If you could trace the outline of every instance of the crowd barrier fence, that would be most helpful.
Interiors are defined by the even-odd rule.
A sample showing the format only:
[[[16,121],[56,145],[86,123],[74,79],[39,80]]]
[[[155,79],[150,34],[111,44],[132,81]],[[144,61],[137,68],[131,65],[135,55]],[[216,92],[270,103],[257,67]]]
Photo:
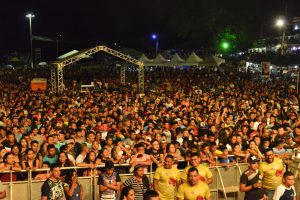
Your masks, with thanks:
[[[209,167],[213,175],[213,183],[209,186],[211,191],[212,199],[218,200],[219,199],[232,200],[243,199],[245,193],[239,192],[239,180],[241,175],[249,166],[245,163],[238,163],[228,167],[220,167],[222,166]],[[39,200],[41,197],[41,188],[44,181],[40,180],[32,180],[32,174],[38,172],[45,172],[49,173],[49,169],[38,169],[34,171],[27,171],[23,170],[19,172],[7,171],[1,171],[0,174],[6,173],[10,175],[10,181],[3,183],[4,188],[6,191],[6,200],[18,200],[20,199],[25,200]],[[99,196],[99,191],[97,183],[98,181],[98,176],[92,175],[88,176],[78,177],[78,182],[83,186],[84,195],[83,199],[88,200],[97,200]],[[289,165],[289,169],[295,174],[295,178],[299,176],[300,164],[300,159],[296,158],[293,158],[293,162]],[[12,176],[16,173],[27,173],[28,179],[24,181],[13,181]],[[91,169],[83,167],[66,167],[61,169],[64,170],[72,169],[81,170],[91,170],[91,174],[93,174]],[[149,171],[150,172],[146,174],[152,183],[154,174],[155,173],[152,169],[152,164]],[[122,182],[129,178],[132,174],[127,173],[125,174],[120,174]],[[115,164],[116,168],[128,168],[131,166],[127,164]],[[296,186],[298,192],[300,188],[298,179],[296,179],[298,183]],[[102,164],[101,166],[98,166],[99,169],[104,168]]]

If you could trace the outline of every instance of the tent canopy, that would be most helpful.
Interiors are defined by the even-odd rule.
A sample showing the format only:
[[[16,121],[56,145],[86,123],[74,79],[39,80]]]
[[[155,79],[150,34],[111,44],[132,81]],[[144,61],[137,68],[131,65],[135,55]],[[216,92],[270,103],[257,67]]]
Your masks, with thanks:
[[[208,56],[210,57],[206,57],[203,62],[200,63],[200,66],[206,66],[210,67],[219,66],[223,63],[225,63],[225,59],[220,58],[215,56]]]

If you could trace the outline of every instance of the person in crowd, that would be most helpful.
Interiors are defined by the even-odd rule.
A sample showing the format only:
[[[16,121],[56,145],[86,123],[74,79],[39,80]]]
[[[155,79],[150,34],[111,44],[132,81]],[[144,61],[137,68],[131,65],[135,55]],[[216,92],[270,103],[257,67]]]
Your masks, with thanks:
[[[158,166],[162,164],[163,158],[163,153],[160,148],[159,141],[155,139],[154,139],[152,140],[151,141],[151,149],[148,150],[147,154],[149,154],[152,162],[156,164]]]
[[[233,144],[233,149],[232,153],[235,157],[238,163],[239,162],[244,162],[246,163],[250,155],[248,151],[247,150],[245,151],[241,150],[241,146],[239,144],[235,144],[234,146]]]
[[[76,158],[76,165],[80,164],[78,163],[83,163],[83,162],[87,155],[90,150],[89,149],[85,143],[84,143],[80,145],[80,152],[79,154]]]
[[[235,164],[236,164],[236,162],[234,158],[234,157],[229,155],[229,152],[226,146],[221,146],[220,149],[221,150],[223,154],[222,153],[222,157],[218,158],[218,164],[216,165],[220,166],[224,166],[229,167]]]
[[[78,181],[77,172],[74,170],[69,170],[65,178],[65,180],[63,184],[65,195],[67,200],[83,200],[83,190],[82,186]]]
[[[259,159],[263,159],[264,157],[264,156],[260,151],[254,140],[250,140],[252,141],[249,141],[249,146],[248,151],[250,154],[250,156],[255,156],[259,158]]]
[[[200,150],[200,154],[201,160],[203,165],[208,167],[216,165],[215,164],[215,163],[213,155],[210,151],[210,145],[207,143],[203,143],[201,148],[202,150],[201,152]]]
[[[21,167],[19,163],[15,163],[13,153],[6,153],[3,159],[4,162],[0,165],[0,170],[5,171],[10,171],[8,170],[19,172],[17,171],[21,171]],[[12,173],[12,178],[10,178],[10,174],[8,173],[2,173],[1,176],[1,181],[3,182],[16,181],[17,179],[17,175],[14,173]]]
[[[50,165],[51,165],[57,162],[58,159],[58,155],[56,153],[56,149],[54,145],[53,144],[49,144],[47,147],[47,155],[43,157],[43,162],[47,162],[46,161],[50,163]]]
[[[135,193],[134,189],[128,186],[126,186],[121,190],[120,199],[121,200],[135,200]]]
[[[157,168],[155,172],[154,179],[154,190],[158,192],[161,200],[175,199],[175,192],[178,187],[179,187],[180,183],[180,173],[178,169],[174,167],[173,168],[174,161],[174,157],[171,155],[167,155],[165,158],[164,165]]]
[[[249,166],[247,170],[244,172],[243,173],[240,178],[240,190],[241,192],[245,192],[245,195],[244,200],[260,199],[264,199],[266,197],[262,188],[262,182],[259,170],[258,168],[260,160],[257,157],[253,156],[248,158],[248,162]]]
[[[144,200],[159,200],[159,194],[154,190],[149,190],[145,192],[143,196]]]
[[[273,200],[296,200],[296,192],[295,185],[294,187],[295,181],[294,174],[291,172],[290,171],[286,171],[283,175],[283,183],[278,186],[275,191],[274,195]]]
[[[208,185],[212,183],[213,179],[212,178],[212,174],[208,167],[203,166],[201,163],[201,159],[198,153],[196,152],[195,152],[191,154],[190,163],[190,165],[185,168],[182,174],[181,179],[181,180],[183,183],[187,181],[188,175],[188,170],[192,167],[194,167],[198,169],[199,179],[200,180],[203,182],[207,183]]]
[[[282,177],[284,168],[283,163],[283,161],[279,158],[275,157],[274,153],[272,149],[266,149],[264,154],[265,160],[259,166],[260,173],[262,177],[262,186],[265,190],[266,195],[269,199],[273,199],[275,189],[282,183]]]
[[[100,153],[97,158],[101,161],[102,165],[103,164],[107,161],[110,161],[115,162],[115,161],[111,156],[110,158],[109,150],[107,148],[103,148],[101,152]]]
[[[124,147],[122,142],[117,142],[117,143],[112,150],[112,157],[115,161],[114,163],[118,164],[122,164],[126,162],[127,160],[128,159],[129,159],[131,154],[129,150],[128,152],[128,149]]]
[[[99,190],[100,196],[100,200],[113,200],[117,199],[118,192],[120,191],[121,184],[121,180],[119,175],[118,173],[114,171],[114,163],[111,161],[107,161],[105,164],[105,172],[100,174],[98,180]]]
[[[135,148],[137,149],[136,152],[136,154],[131,157],[130,161],[130,165],[134,167],[136,165],[141,164],[139,165],[143,165],[145,166],[144,171],[145,169],[145,173],[147,173],[147,168],[151,163],[151,159],[149,155],[145,153],[145,147],[143,143],[138,143],[140,144],[137,144]]]
[[[37,140],[33,140],[31,143],[31,148],[33,151],[34,155],[34,159],[40,160],[39,161],[39,168],[42,168],[43,161],[43,157],[42,156],[40,152],[39,154],[39,144]]]
[[[15,145],[12,147],[12,151],[11,152],[13,153],[14,157],[14,161],[15,163],[19,163],[21,166],[21,161],[24,160],[24,156],[25,157],[23,153],[23,157],[20,152],[20,148],[19,145]]]
[[[3,157],[4,159],[4,157],[7,152],[7,151],[3,146],[0,150],[0,164],[4,162]]]
[[[206,183],[199,180],[199,173],[197,168],[193,167],[190,167],[187,174],[188,177],[186,182],[179,186],[179,188],[177,194],[177,200],[190,200],[201,199],[210,200],[211,198],[210,190],[207,184]]]
[[[123,187],[128,186],[134,189],[135,195],[135,199],[138,200],[143,200],[143,195],[146,191],[150,189],[150,183],[147,177],[144,173],[144,166],[139,164],[134,167],[134,169],[133,176],[129,178],[123,183]]]
[[[91,174],[96,175],[98,174],[97,167],[97,165],[101,164],[100,160],[96,157],[96,153],[93,151],[89,151],[89,152],[86,157],[82,163],[78,163],[77,166],[82,167],[86,167],[91,168],[84,171],[84,176],[90,176]]]
[[[0,180],[0,199],[2,199],[6,198],[6,191],[3,186],[2,182]]]
[[[45,180],[49,178],[50,177],[50,173],[49,175],[48,171],[42,171],[44,172],[39,172],[39,174],[37,174],[34,178],[34,180]],[[50,168],[50,164],[49,162],[45,162],[43,163],[42,164],[42,168],[40,168],[45,170]]]
[[[66,200],[66,197],[65,197],[63,184],[60,178],[61,170],[60,172],[60,168],[57,163],[50,165],[50,177],[46,180],[42,186],[41,191],[41,200]]]
[[[25,151],[25,158],[22,162],[22,169],[27,170],[33,170],[38,169],[40,168],[40,164],[38,159],[35,158],[34,152],[32,148],[30,148]]]

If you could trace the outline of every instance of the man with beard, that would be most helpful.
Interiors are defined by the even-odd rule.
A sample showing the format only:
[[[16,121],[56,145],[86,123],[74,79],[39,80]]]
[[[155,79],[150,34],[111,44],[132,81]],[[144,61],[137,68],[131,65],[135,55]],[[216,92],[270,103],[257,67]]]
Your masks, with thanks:
[[[240,190],[241,192],[245,192],[245,196],[244,200],[261,199],[264,197],[264,191],[262,188],[261,178],[260,173],[258,169],[259,164],[258,166],[259,160],[254,156],[248,158],[249,168],[241,175],[240,182]]]
[[[199,180],[199,176],[198,169],[194,167],[191,167],[188,171],[188,175],[187,182],[180,185],[178,191],[177,196],[177,200],[209,200],[211,199],[210,195],[211,196],[209,188],[207,184]]]
[[[259,167],[260,173],[262,176],[262,187],[265,189],[265,193],[269,199],[273,199],[274,192],[278,185],[279,186],[282,182],[282,177],[284,168],[282,159],[278,158],[275,157],[272,149],[269,148],[264,151],[265,161],[261,163]]]
[[[158,192],[161,200],[165,200],[174,199],[175,193],[175,189],[179,186],[180,182],[180,174],[179,170],[175,167],[173,167],[174,161],[174,157],[171,155],[166,155],[164,165],[159,167],[156,171],[154,177],[154,190]]]

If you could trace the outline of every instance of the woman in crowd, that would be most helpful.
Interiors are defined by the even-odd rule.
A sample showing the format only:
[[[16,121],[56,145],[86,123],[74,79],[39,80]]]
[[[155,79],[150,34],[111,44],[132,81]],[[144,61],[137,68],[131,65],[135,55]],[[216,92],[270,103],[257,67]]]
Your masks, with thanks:
[[[69,170],[65,178],[64,185],[63,183],[65,193],[67,200],[83,200],[83,192],[82,185],[78,182],[77,173],[75,170]]]
[[[21,167],[19,163],[15,163],[14,161],[14,157],[13,153],[6,153],[3,159],[4,162],[0,165],[0,170],[7,171],[11,170],[14,171],[21,171]],[[5,173],[1,174],[1,181],[3,182],[7,182],[11,181],[10,174],[11,173]],[[14,173],[12,173],[12,181],[16,181],[17,179],[17,175]]]
[[[121,200],[135,200],[135,194],[134,190],[130,187],[129,186],[125,186],[122,190],[121,192],[120,199]]]
[[[33,170],[38,169],[40,168],[40,164],[38,159],[35,158],[34,151],[30,148],[25,151],[25,155],[24,159],[25,158],[22,162],[22,169],[29,171],[27,170]]]
[[[128,158],[130,158],[131,153],[127,150],[128,149],[124,147],[122,142],[118,142],[117,145],[116,144],[112,150],[112,157],[115,161],[113,162],[117,164],[122,164],[126,162]]]
[[[167,155],[172,155],[174,158],[174,160],[182,160],[184,159],[181,155],[180,151],[175,148],[175,144],[171,143],[168,143],[167,145],[165,157]]]
[[[21,147],[20,152],[21,156],[24,156],[25,152],[29,147],[27,140],[23,137],[22,137],[20,141],[20,149]]]
[[[86,157],[82,163],[78,163],[77,166],[82,167],[86,167],[91,168],[86,170],[85,169],[84,174],[86,176],[90,176],[91,174],[91,170],[93,174],[93,175],[97,175],[98,174],[97,169],[97,165],[101,164],[101,161],[99,159],[98,160],[94,151],[89,151],[89,152]]]
[[[18,145],[14,145],[12,148],[12,152],[14,156],[14,161],[15,163],[19,163],[21,166],[21,162],[22,160],[25,156],[24,157],[22,156],[21,155],[20,150],[20,146]]]
[[[249,146],[248,151],[250,154],[250,156],[255,156],[259,158],[259,159],[263,159],[264,157],[264,156],[260,151],[254,140],[252,140],[249,142]]]
[[[236,158],[237,162],[247,162],[247,160],[250,155],[248,151],[246,150],[247,151],[243,151],[242,152],[241,147],[238,143],[233,145],[233,149],[232,153]]]

